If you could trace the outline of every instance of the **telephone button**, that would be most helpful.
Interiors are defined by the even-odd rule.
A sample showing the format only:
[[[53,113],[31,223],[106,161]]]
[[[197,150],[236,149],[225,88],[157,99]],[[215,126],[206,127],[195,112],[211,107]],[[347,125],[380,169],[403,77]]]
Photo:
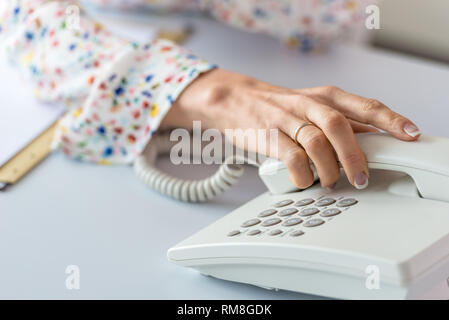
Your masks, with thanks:
[[[298,212],[298,210],[294,208],[287,208],[289,209],[285,209],[280,212],[279,211],[279,216],[283,217],[292,215]]]
[[[356,199],[352,198],[347,198],[342,200],[337,203],[337,207],[346,207],[354,205],[358,203],[358,201]]]
[[[253,226],[258,224],[262,221],[256,218],[253,219],[251,219],[244,222],[241,226],[245,228]]]
[[[228,233],[229,238],[230,237],[232,237],[240,234],[241,232],[238,230],[234,230]]]
[[[324,198],[322,199],[318,201],[317,201],[315,205],[319,207],[327,206],[332,204],[336,202],[336,200],[332,198]]]
[[[253,236],[257,235],[261,233],[261,231],[257,229],[253,230],[252,229],[249,233],[248,231],[248,235]]]
[[[278,212],[276,211],[278,210],[272,209],[269,209],[265,210],[259,213],[258,217],[267,217],[272,215]]]
[[[337,215],[341,213],[341,210],[340,210],[336,208],[329,208],[331,209],[327,209],[320,214],[320,216],[325,217],[331,217]]]
[[[317,214],[317,213],[321,211],[320,210],[316,208],[306,208],[301,211],[299,215],[305,217],[305,216],[309,216]]]
[[[280,223],[282,220],[278,218],[272,218],[265,220],[262,224],[262,226],[266,227],[268,226],[272,226]]]
[[[292,218],[287,220],[281,225],[289,227],[292,226],[297,225],[303,222],[303,220],[299,218]]]
[[[282,207],[289,205],[293,203],[293,201],[289,199],[285,200],[283,200],[278,202],[273,205],[273,206],[277,208]]]
[[[305,206],[313,203],[314,201],[315,203],[315,200],[310,198],[306,198],[296,202],[295,206],[302,207],[300,206]]]
[[[275,236],[283,233],[283,231],[279,229],[277,229],[270,231],[268,234],[271,236]]]
[[[310,219],[312,220],[308,220],[304,225],[306,227],[315,227],[323,224],[325,221],[321,219]]]
[[[304,234],[304,232],[300,230],[297,230],[292,232],[291,231],[290,236],[295,237],[296,237],[300,236]]]

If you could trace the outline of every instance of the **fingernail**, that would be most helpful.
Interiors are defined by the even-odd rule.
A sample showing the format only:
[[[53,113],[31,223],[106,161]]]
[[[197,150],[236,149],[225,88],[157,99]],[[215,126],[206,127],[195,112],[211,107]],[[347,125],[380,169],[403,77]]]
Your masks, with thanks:
[[[405,133],[412,137],[415,137],[421,134],[420,130],[414,125],[410,123],[407,123],[404,127],[403,129]]]
[[[334,190],[337,184],[336,182],[326,188],[329,190],[330,191]]]
[[[355,188],[361,190],[361,189],[365,189],[368,185],[368,180],[367,175],[363,172],[361,172],[354,177],[354,184]]]

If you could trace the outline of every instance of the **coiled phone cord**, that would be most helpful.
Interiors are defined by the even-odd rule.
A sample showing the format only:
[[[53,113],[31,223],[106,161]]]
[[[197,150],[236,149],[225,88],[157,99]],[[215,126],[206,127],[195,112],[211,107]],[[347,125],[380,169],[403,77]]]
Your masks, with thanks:
[[[214,175],[205,179],[197,180],[184,180],[169,175],[156,168],[154,165],[159,154],[168,153],[175,142],[171,141],[168,134],[161,134],[153,137],[146,150],[146,152],[137,158],[134,163],[134,170],[137,176],[141,181],[154,190],[162,194],[178,200],[189,202],[207,202],[228,190],[236,183],[243,174],[244,170],[242,165],[235,164],[236,156],[227,158]]]

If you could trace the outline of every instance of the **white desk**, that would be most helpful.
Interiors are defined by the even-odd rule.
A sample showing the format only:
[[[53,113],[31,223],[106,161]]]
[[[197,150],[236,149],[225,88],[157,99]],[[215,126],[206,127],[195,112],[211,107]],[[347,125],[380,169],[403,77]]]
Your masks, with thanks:
[[[102,167],[70,161],[59,154],[54,154],[16,186],[0,194],[0,298],[131,298],[170,299],[292,299],[314,297],[288,292],[273,292],[258,288],[204,277],[193,271],[172,265],[166,259],[166,249],[264,191],[262,183],[258,180],[256,170],[247,170],[244,179],[234,189],[210,204],[194,205],[171,201],[147,189],[137,180],[130,167]],[[227,68],[246,73],[277,84],[293,87],[305,87],[333,84],[353,92],[380,99],[393,108],[416,120],[424,132],[435,135],[449,136],[448,117],[449,68],[443,66],[374,51],[338,46],[327,54],[317,57],[305,57],[284,48],[276,41],[257,35],[246,34],[211,21],[195,20],[196,34],[186,45],[198,54]],[[81,271],[81,290],[67,290],[65,286],[65,267],[73,264],[79,266]],[[196,167],[189,176],[194,178],[200,168]],[[176,173],[186,173],[182,168],[171,168]]]

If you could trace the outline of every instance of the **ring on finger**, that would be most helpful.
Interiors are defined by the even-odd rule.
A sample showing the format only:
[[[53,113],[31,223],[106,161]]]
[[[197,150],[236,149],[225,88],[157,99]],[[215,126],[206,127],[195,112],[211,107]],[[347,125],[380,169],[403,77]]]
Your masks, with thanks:
[[[294,136],[293,134],[294,140],[299,147],[300,145],[300,144],[298,140],[298,136],[301,130],[305,127],[313,124],[309,122],[305,122],[307,123],[303,123],[297,126],[294,132]]]

